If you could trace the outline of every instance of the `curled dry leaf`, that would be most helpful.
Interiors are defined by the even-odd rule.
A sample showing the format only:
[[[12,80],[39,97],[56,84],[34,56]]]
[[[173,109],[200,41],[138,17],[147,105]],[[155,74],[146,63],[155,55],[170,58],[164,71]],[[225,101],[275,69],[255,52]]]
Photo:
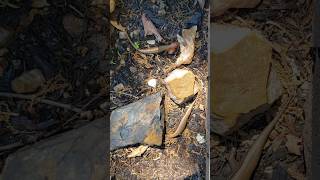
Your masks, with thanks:
[[[115,0],[110,0],[110,13],[111,13],[115,10],[115,6],[116,6]]]
[[[213,14],[213,16],[217,16],[221,15],[229,9],[234,8],[253,8],[257,5],[259,4],[260,0],[212,0],[211,3],[211,7]]]
[[[143,14],[141,18],[142,20],[142,24],[143,22],[145,36],[149,35],[153,35],[155,36],[157,41],[160,42],[163,40],[162,36],[160,34],[157,29],[151,21],[151,20],[147,18],[145,14]]]
[[[195,45],[194,43],[197,29],[197,26],[194,26],[189,29],[183,29],[182,33],[182,37],[178,35],[177,36],[179,44],[180,42],[180,47],[181,53],[177,59],[176,64],[175,62],[176,67],[177,67],[183,64],[190,64],[194,55]]]
[[[139,147],[135,149],[126,157],[131,158],[132,158],[140,156],[147,150],[149,146],[144,145],[140,145]]]
[[[119,22],[118,22],[114,20],[110,20],[111,25],[112,25],[120,31],[125,32],[126,32],[125,26],[124,28]]]

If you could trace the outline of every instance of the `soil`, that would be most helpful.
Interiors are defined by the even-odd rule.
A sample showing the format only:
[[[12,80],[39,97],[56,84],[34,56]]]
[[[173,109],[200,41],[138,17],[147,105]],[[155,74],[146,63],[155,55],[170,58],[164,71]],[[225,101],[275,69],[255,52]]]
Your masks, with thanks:
[[[200,144],[195,138],[199,134],[206,138],[206,104],[208,67],[207,62],[208,53],[207,49],[208,35],[208,16],[209,10],[207,5],[203,10],[192,0],[174,1],[169,1],[159,0],[154,3],[148,0],[140,1],[135,1],[123,0],[118,2],[116,10],[112,18],[116,19],[122,26],[126,27],[134,43],[138,44],[140,48],[151,47],[145,41],[155,38],[152,36],[145,37],[141,17],[143,12],[152,21],[165,41],[163,44],[168,44],[172,42],[177,42],[177,34],[181,35],[182,28],[190,28],[190,24],[199,24],[195,44],[196,49],[192,64],[181,67],[192,71],[201,81],[201,92],[192,112],[186,128],[181,136],[171,139],[166,136],[162,147],[150,147],[141,157],[129,158],[127,156],[135,147],[131,147],[114,151],[110,155],[111,174],[113,178],[118,179],[130,178],[131,179],[194,179],[205,178],[206,172],[206,159],[208,155],[206,145],[206,143]],[[116,29],[112,29],[111,34],[115,43],[114,47],[111,51],[113,59],[113,64],[111,74],[111,110],[136,101],[136,100],[159,91],[167,93],[165,86],[161,83],[160,79],[164,79],[167,75],[164,70],[171,66],[175,61],[179,54],[179,50],[174,54],[170,55],[166,53],[154,54],[142,54],[134,49],[129,43],[127,39],[119,39],[119,33]],[[165,134],[174,131],[186,111],[186,105],[190,105],[190,101],[181,106],[177,105],[166,95],[164,102],[164,106],[168,108],[168,113],[165,119]],[[147,80],[153,78],[157,79],[158,83],[157,87],[153,88],[147,85]],[[113,88],[121,83],[125,86],[123,93],[118,93]]]
[[[306,175],[306,167],[302,144],[305,119],[305,102],[310,89],[312,69],[313,63],[311,57],[311,40],[312,30],[311,26],[312,18],[312,0],[292,1],[283,0],[277,1],[263,0],[256,8],[250,9],[231,10],[219,17],[211,17],[211,22],[224,23],[232,24],[250,28],[259,32],[274,45],[273,59],[276,60],[274,64],[277,68],[277,73],[281,76],[281,81],[285,90],[282,98],[289,97],[295,97],[282,115],[280,120],[269,137],[258,165],[253,175],[252,179],[303,179]],[[210,176],[215,179],[229,179],[232,174],[236,172],[249,149],[256,138],[278,112],[278,108],[282,105],[282,101],[278,101],[269,111],[259,115],[238,131],[228,136],[222,137],[212,133],[210,137],[210,158],[211,162],[210,169]],[[300,141],[299,147],[301,153],[297,155],[291,152],[286,145],[288,135],[295,135]]]
[[[103,109],[100,105],[105,103],[108,96],[107,90],[109,73],[103,64],[107,64],[106,54],[108,37],[106,35],[108,26],[106,5],[91,5],[91,1],[80,0],[72,1],[47,1],[49,5],[39,8],[32,8],[32,0],[18,1],[7,1],[17,6],[16,9],[6,5],[6,1],[1,1],[0,14],[1,27],[8,29],[13,33],[11,40],[1,49],[9,52],[0,58],[2,74],[0,76],[0,149],[1,164],[3,165],[7,156],[19,148],[46,138],[84,125],[97,118],[102,117],[107,113],[107,109]],[[11,81],[25,72],[38,68],[43,74],[46,81],[37,91],[27,94],[23,97],[17,98],[11,87]],[[71,15],[81,21],[80,34],[72,35],[64,28],[63,19],[65,15]],[[55,104],[68,105],[80,109],[79,113],[66,108],[59,107]],[[69,27],[74,31],[79,31],[79,26],[70,23]],[[51,100],[56,103],[40,103],[39,99]],[[8,97],[2,94],[7,93]]]

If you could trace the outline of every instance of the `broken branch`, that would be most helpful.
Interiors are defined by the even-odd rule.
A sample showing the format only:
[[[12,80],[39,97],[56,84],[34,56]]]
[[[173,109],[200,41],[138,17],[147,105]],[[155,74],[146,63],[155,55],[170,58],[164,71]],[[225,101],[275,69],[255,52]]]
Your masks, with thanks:
[[[12,93],[0,92],[0,97],[15,98],[22,99],[33,100],[40,101],[38,102],[42,103],[58,107],[66,109],[79,113],[81,112],[81,109],[75,107],[69,104],[65,104],[61,103],[46,99],[39,98],[32,95],[28,95],[18,94]]]

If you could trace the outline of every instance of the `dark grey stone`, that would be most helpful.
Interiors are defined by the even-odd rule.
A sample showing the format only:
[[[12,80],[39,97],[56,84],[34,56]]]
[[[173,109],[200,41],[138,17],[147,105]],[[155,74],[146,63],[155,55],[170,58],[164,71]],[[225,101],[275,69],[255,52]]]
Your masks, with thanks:
[[[10,155],[7,159],[0,179],[7,180],[69,180],[107,180],[106,172],[107,136],[106,125],[107,119],[97,119],[88,125],[44,140],[32,145],[25,147]]]
[[[160,146],[162,143],[164,122],[161,113],[162,107],[161,109],[162,93],[158,93],[153,95],[148,96],[138,101],[125,106],[119,108],[115,110],[111,113],[110,122],[110,150],[113,150],[131,145],[139,144],[156,145]]]

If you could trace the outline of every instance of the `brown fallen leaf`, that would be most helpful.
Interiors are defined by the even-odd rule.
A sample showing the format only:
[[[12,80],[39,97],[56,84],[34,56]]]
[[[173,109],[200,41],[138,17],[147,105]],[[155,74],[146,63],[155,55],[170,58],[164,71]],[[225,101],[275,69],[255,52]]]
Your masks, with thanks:
[[[125,32],[126,32],[126,28],[124,27],[118,22],[114,20],[110,20],[111,25],[112,25],[120,31]]]
[[[142,14],[142,17],[141,17],[144,28],[144,30],[145,36],[149,35],[153,35],[155,36],[157,41],[159,42],[163,41],[163,39],[161,35],[160,34],[157,29],[151,21],[151,20],[147,18],[145,14]]]
[[[178,43],[176,42],[174,42],[168,45],[164,45],[156,47],[152,47],[143,49],[137,49],[139,52],[147,54],[151,54],[160,53],[165,51],[169,53],[167,54],[173,54],[176,50],[178,46]]]
[[[301,148],[302,140],[299,138],[293,135],[289,134],[286,137],[287,140],[286,145],[287,148],[290,154],[291,153],[297,155],[301,155]]]
[[[182,32],[182,37],[178,35],[177,34],[178,41],[180,44],[180,50],[181,52],[175,64],[176,66],[177,67],[183,64],[190,64],[194,55],[195,45],[194,43],[197,29],[197,26],[194,26],[189,29],[183,29]]]
[[[149,146],[143,145],[141,145],[135,149],[126,157],[131,158],[132,158],[140,156],[147,150]]]
[[[116,6],[115,0],[110,0],[110,13],[111,13],[115,10],[115,6]]]

